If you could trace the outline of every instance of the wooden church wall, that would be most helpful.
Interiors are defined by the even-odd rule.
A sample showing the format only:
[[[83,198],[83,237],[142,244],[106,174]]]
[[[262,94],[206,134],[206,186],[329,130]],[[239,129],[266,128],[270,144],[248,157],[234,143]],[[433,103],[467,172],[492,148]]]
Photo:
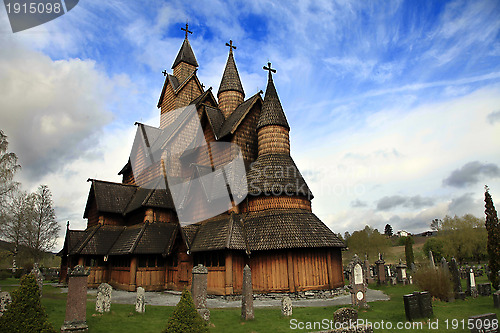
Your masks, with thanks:
[[[257,133],[256,129],[261,109],[258,104],[255,104],[246,116],[242,123],[238,127],[233,136],[232,142],[235,143],[240,147],[244,160],[248,162],[253,162],[257,158],[258,148],[257,137]]]

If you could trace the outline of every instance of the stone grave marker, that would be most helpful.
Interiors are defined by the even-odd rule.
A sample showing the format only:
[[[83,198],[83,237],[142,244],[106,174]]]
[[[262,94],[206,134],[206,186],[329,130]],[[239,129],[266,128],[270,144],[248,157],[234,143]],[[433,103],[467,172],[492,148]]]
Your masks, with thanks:
[[[477,286],[478,294],[481,296],[490,296],[491,294],[491,284],[489,283],[483,283],[481,284],[477,284]]]
[[[0,318],[7,309],[7,307],[12,301],[11,296],[9,292],[0,292]]]
[[[379,252],[379,259],[375,262],[376,266],[377,278],[377,283],[378,285],[382,285],[386,284],[385,263],[381,254]]]
[[[365,280],[365,284],[366,284],[370,283],[369,279],[371,275],[370,269],[370,265],[367,256],[367,254],[365,254],[365,259],[363,264],[363,268],[364,274],[363,273]]]
[[[252,283],[251,274],[251,270],[249,266],[245,265],[243,272],[242,298],[242,305],[241,307],[242,319],[246,320],[250,320],[254,319],[253,295]]]
[[[111,297],[112,289],[111,285],[110,285],[106,283],[101,283],[98,288],[97,291],[96,304],[95,308],[96,312],[102,313],[111,311],[110,310],[111,304]]]
[[[449,266],[453,284],[453,289],[455,293],[462,292],[462,288],[461,284],[459,271],[457,263],[455,258],[452,258]]]
[[[42,296],[43,284],[43,282],[44,278],[42,273],[39,268],[38,263],[34,263],[34,265],[30,273],[30,274],[34,275],[38,286],[40,291],[40,296]]]
[[[432,251],[429,250],[429,258],[430,266],[431,268],[435,268],[435,264]]]
[[[396,267],[397,282],[404,285],[408,283],[407,279],[406,270],[407,266],[404,264],[403,263],[401,259],[400,258],[399,263]]]
[[[494,293],[493,294],[494,308],[500,308],[500,290]]]
[[[496,313],[489,313],[485,314],[474,316],[469,317],[467,323],[470,329],[470,333],[496,333],[500,332],[498,328],[498,321]]]
[[[350,285],[351,301],[352,305],[359,307],[366,308],[368,307],[366,300],[366,285],[365,280],[363,275],[363,271],[362,267],[363,263],[359,257],[355,254],[349,265],[351,275],[349,281],[350,281]]]
[[[137,289],[136,296],[135,311],[139,313],[144,313],[145,311],[145,291],[143,287],[138,287]]]
[[[333,316],[334,322],[335,323],[339,323],[346,324],[346,326],[353,326],[357,324],[358,316],[358,311],[355,309],[343,307],[335,311]]]
[[[289,296],[285,296],[282,300],[281,305],[281,314],[282,316],[287,317],[292,316],[293,309],[292,305],[292,301]]]
[[[475,298],[478,296],[478,293],[475,281],[475,278],[472,267],[468,269],[469,273],[467,275],[467,289],[466,293],[467,295],[472,297]]]
[[[207,279],[208,271],[206,267],[201,264],[199,264],[192,269],[192,291],[193,301],[196,308],[201,317],[206,321],[210,321],[210,312],[207,307]]]
[[[408,321],[414,321],[419,319],[423,317],[422,316],[420,312],[420,309],[417,295],[413,294],[408,294],[403,296],[405,314]]]
[[[418,292],[414,293],[417,297],[421,315],[425,318],[429,318],[433,316],[432,298],[429,292],[423,291],[425,292]]]
[[[448,274],[450,273],[449,271],[449,267],[448,263],[444,257],[442,257],[441,260],[441,266],[443,270],[446,273],[444,274]]]
[[[72,270],[68,268],[68,289],[65,320],[61,328],[61,332],[88,332],[88,327],[86,319],[87,279],[91,269],[85,270],[82,265],[78,265]]]

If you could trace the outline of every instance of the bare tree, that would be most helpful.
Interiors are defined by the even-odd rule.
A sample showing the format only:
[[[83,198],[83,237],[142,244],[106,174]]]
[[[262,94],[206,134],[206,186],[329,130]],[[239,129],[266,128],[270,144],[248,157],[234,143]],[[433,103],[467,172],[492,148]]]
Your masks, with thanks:
[[[24,240],[25,238],[25,244],[28,248],[35,262],[39,261],[43,253],[51,250],[56,243],[58,234],[60,230],[60,226],[57,222],[54,210],[52,206],[52,195],[47,185],[40,185],[35,193],[33,193],[33,206],[32,217],[26,225]]]
[[[16,267],[16,262],[20,250],[20,246],[24,244],[25,240],[26,227],[30,222],[33,217],[34,200],[34,196],[25,192],[18,192],[5,212],[5,219],[2,228],[2,235],[4,239],[12,244],[12,246],[9,250],[13,257],[13,267]]]
[[[16,154],[11,152],[7,152],[8,146],[7,136],[0,129],[0,223],[4,222],[7,207],[12,195],[18,186],[17,182],[13,181],[14,176],[16,172],[20,167],[17,163],[17,158]]]

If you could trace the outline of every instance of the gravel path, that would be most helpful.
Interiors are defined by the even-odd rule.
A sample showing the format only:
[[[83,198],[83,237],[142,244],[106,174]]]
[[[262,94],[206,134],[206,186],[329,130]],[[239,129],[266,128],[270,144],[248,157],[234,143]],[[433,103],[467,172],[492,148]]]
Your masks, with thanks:
[[[317,307],[326,306],[347,305],[351,304],[351,295],[341,295],[328,299],[313,299],[293,300],[293,305],[299,307]],[[146,304],[164,306],[174,306],[180,301],[180,292],[146,292]],[[118,290],[112,290],[112,303],[125,304],[135,304],[136,293]],[[241,306],[241,301],[229,301],[225,300],[221,297],[206,300],[208,308],[237,308]],[[386,301],[391,299],[381,291],[368,289],[367,292],[367,302],[378,301]],[[281,307],[281,299],[260,300],[256,299],[254,302],[254,307]],[[87,294],[96,295],[97,291],[94,289],[90,289]],[[62,288],[60,292],[67,292],[67,288]]]

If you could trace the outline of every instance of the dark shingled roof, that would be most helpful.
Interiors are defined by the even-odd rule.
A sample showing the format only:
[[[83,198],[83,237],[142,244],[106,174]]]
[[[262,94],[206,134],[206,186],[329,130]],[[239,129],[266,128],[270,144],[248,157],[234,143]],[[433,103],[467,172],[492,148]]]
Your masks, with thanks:
[[[168,190],[158,188],[152,184],[151,188],[144,188],[134,185],[128,185],[120,183],[115,183],[96,180],[92,180],[92,184],[84,216],[86,219],[89,206],[91,194],[94,193],[97,206],[98,212],[114,213],[126,215],[141,207],[151,207],[169,209],[174,209],[174,203]],[[152,181],[161,181],[162,179]]]
[[[250,251],[292,248],[325,247],[345,247],[344,243],[317,217],[311,211],[303,210],[292,209],[288,210],[271,210],[253,213],[245,217],[245,227],[248,244]]]
[[[178,228],[178,225],[173,223],[152,223],[147,225],[137,244],[133,252],[137,254],[157,254],[159,253],[169,255],[176,237]]]
[[[240,92],[245,95],[234,59],[232,48],[229,54],[228,59],[226,65],[222,78],[221,83],[219,87],[218,96],[225,91],[236,91]]]
[[[230,133],[234,133],[238,126],[242,121],[248,113],[255,103],[260,102],[261,104],[262,100],[259,92],[254,95],[239,105],[231,114],[227,119],[222,126],[220,130],[220,137],[222,138]]]
[[[70,254],[107,255],[144,254],[164,254],[169,255],[173,246],[178,231],[179,225],[172,223],[155,222],[153,223],[143,223],[128,227],[124,226],[96,225],[81,232],[83,236],[79,240],[70,252]]]
[[[285,115],[280,101],[275,87],[273,82],[272,75],[269,75],[268,82],[261,113],[257,126],[257,130],[258,129],[265,126],[272,125],[279,125],[284,127],[289,130],[290,128]]]
[[[192,225],[187,225],[182,227],[183,234],[188,247],[190,247],[194,239],[196,233],[199,227],[199,224],[190,224]]]
[[[212,250],[231,249],[245,250],[246,248],[240,219],[237,215],[233,214],[231,215],[223,215],[200,224],[190,247],[191,252]]]
[[[136,186],[110,182],[96,180],[92,180],[91,190],[94,194],[98,211],[110,213],[118,213],[122,214],[135,193],[137,187]],[[89,201],[85,210],[84,217],[85,219],[87,217],[87,213]]]
[[[112,245],[109,251],[109,255],[120,255],[132,253],[139,238],[143,232],[146,224],[139,224],[124,229],[121,235]]]
[[[210,125],[215,135],[216,139],[218,139],[221,137],[220,134],[221,128],[225,120],[224,116],[220,109],[205,105],[204,108],[206,114]]]
[[[125,227],[121,226],[97,225],[86,230],[86,234],[78,246],[72,252],[80,254],[95,255],[107,255],[113,245],[119,237]]]
[[[345,247],[344,243],[317,217],[311,211],[298,209],[276,209],[244,214],[221,215],[215,218],[200,223],[194,233],[194,239],[190,245],[190,251],[195,252],[226,249],[246,250],[247,254],[253,251],[298,248],[325,247]]]
[[[63,248],[57,255],[59,256],[66,255],[69,253],[81,242],[85,235],[85,231],[83,230],[71,230],[67,229],[65,240]]]
[[[247,173],[248,189],[249,195],[257,196],[262,195],[301,195],[311,199],[314,197],[290,155],[284,154],[265,154],[258,156],[257,160],[250,165],[250,169]]]
[[[184,39],[183,43],[172,66],[172,69],[182,62],[185,62],[192,65],[198,68],[198,64],[193,51],[188,40],[189,39]]]

